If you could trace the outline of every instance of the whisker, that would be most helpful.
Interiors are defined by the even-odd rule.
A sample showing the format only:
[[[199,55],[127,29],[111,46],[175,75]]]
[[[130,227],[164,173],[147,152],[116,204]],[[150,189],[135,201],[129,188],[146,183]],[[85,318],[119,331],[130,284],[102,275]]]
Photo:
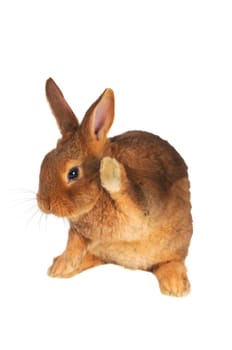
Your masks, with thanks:
[[[63,223],[64,230],[68,229],[67,228],[67,219],[63,217],[62,219]]]
[[[64,228],[65,230],[65,219],[63,217],[62,220]]]
[[[18,212],[16,213],[20,213],[22,217],[23,216],[25,215],[29,212],[34,209],[38,207],[32,203],[24,203],[27,205],[23,205],[19,206],[19,203],[15,205],[14,204],[13,208],[17,208],[16,207],[20,209],[16,211]]]
[[[18,202],[37,200],[36,195],[36,193],[32,191],[23,191],[19,190],[21,191],[10,191],[9,194],[9,201],[12,202]]]
[[[37,203],[36,194],[35,192],[27,189],[10,189],[9,192],[10,196],[14,196],[9,198],[8,205],[9,209],[11,210],[16,207],[19,207],[24,209],[25,207],[33,208],[36,206],[37,208]],[[24,212],[26,211],[24,210],[23,210]]]
[[[8,192],[10,196],[9,205],[9,209],[11,210],[14,208],[15,213],[19,218],[26,230],[30,229],[30,226],[34,219],[36,219],[36,226],[40,232],[43,228],[44,225],[46,231],[47,227],[47,215],[42,212],[39,208],[37,204],[37,193],[33,190],[22,188],[17,188],[15,189],[9,189]]]
[[[27,231],[35,218],[36,218],[36,225],[39,231],[48,231],[48,217],[50,216],[42,212],[39,208],[37,204],[37,195],[35,191],[23,188],[17,188],[15,189],[10,189],[9,192],[12,198],[10,198],[10,209],[17,208],[14,214],[18,215],[20,219],[23,223]],[[62,218],[63,226],[66,231],[67,228],[67,222],[66,218]],[[55,216],[52,216],[59,223],[61,218]],[[25,219],[26,216],[26,221]]]
[[[20,205],[29,204],[35,202],[36,204],[36,198],[16,198],[11,201],[13,205],[13,207],[19,206]]]
[[[34,208],[34,211],[31,216],[28,220],[26,224],[26,229],[28,229],[30,224],[35,217],[39,212],[39,208],[37,207],[38,208]]]
[[[26,202],[22,203],[17,203],[13,205],[10,209],[13,209],[14,207],[14,211],[16,215],[20,215],[21,219],[22,218],[29,215],[32,211],[39,210],[37,205],[35,204],[37,203],[29,202]]]
[[[10,191],[8,192],[13,194],[16,193],[29,193],[35,195],[36,195],[36,192],[32,190],[26,189],[20,188],[22,189],[18,188],[16,189],[11,189],[7,190]]]
[[[16,199],[13,204],[12,202],[9,209],[10,210],[14,209],[14,214],[17,219],[20,220],[27,230],[29,226],[29,225],[33,219],[37,214],[39,211],[36,200],[34,199],[29,199],[25,198],[23,199]]]
[[[39,230],[40,232],[41,230],[41,225],[43,217],[43,213],[41,211],[40,214],[38,222]]]
[[[38,223],[39,229],[39,231],[45,231],[46,233],[47,229],[47,223],[48,215],[44,213],[41,211],[40,210],[40,215]],[[44,223],[44,230],[42,227],[43,221]]]
[[[35,197],[31,197],[29,198],[16,198],[12,200],[17,201],[34,201],[32,200],[36,201],[36,198]]]
[[[46,215],[44,216],[45,220],[45,232],[47,232],[48,220],[48,215]]]

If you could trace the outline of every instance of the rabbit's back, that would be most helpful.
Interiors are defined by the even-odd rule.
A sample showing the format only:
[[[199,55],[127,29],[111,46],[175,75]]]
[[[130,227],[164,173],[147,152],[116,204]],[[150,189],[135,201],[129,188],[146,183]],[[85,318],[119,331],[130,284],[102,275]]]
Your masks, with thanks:
[[[169,143],[158,136],[148,132],[140,131],[130,131],[111,138],[110,141],[111,155],[120,161],[125,165],[131,169],[133,169],[138,172],[142,172],[149,177],[161,178],[169,183],[170,185],[181,178],[188,177],[187,171],[187,167],[183,159],[179,154]]]

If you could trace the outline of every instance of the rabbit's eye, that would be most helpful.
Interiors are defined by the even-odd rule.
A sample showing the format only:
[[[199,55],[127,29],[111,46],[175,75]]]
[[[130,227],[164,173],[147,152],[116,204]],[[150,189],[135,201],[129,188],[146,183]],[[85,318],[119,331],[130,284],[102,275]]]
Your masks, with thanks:
[[[78,167],[74,167],[70,169],[67,176],[68,182],[70,182],[78,178],[79,174],[79,170]]]

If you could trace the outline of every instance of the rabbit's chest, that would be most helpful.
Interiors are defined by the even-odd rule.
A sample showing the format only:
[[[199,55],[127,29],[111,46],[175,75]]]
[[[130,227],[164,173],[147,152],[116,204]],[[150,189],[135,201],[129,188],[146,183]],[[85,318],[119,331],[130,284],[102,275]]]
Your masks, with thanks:
[[[130,218],[126,217],[123,213],[118,212],[112,213],[109,216],[108,213],[101,212],[101,215],[96,215],[96,212],[93,216],[91,215],[85,215],[82,219],[75,222],[75,227],[78,233],[84,237],[94,242],[104,242],[127,241],[133,241],[140,240],[148,236],[148,228],[149,226],[148,219],[138,217]]]

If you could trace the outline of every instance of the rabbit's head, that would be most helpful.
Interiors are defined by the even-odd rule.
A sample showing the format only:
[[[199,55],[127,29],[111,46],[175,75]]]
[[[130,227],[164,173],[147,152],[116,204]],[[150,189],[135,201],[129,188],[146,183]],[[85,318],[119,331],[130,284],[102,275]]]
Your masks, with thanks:
[[[114,95],[112,89],[106,89],[93,105],[89,109],[86,113],[81,124],[79,125],[77,118],[66,101],[62,93],[51,77],[46,84],[46,95],[59,127],[62,137],[57,143],[57,147],[46,155],[42,163],[40,173],[39,189],[37,195],[37,201],[40,209],[46,213],[51,213],[57,216],[75,218],[91,210],[96,203],[101,193],[102,189],[100,185],[99,172],[100,161],[104,152],[107,148],[108,143],[107,134],[113,122],[114,116]]]

